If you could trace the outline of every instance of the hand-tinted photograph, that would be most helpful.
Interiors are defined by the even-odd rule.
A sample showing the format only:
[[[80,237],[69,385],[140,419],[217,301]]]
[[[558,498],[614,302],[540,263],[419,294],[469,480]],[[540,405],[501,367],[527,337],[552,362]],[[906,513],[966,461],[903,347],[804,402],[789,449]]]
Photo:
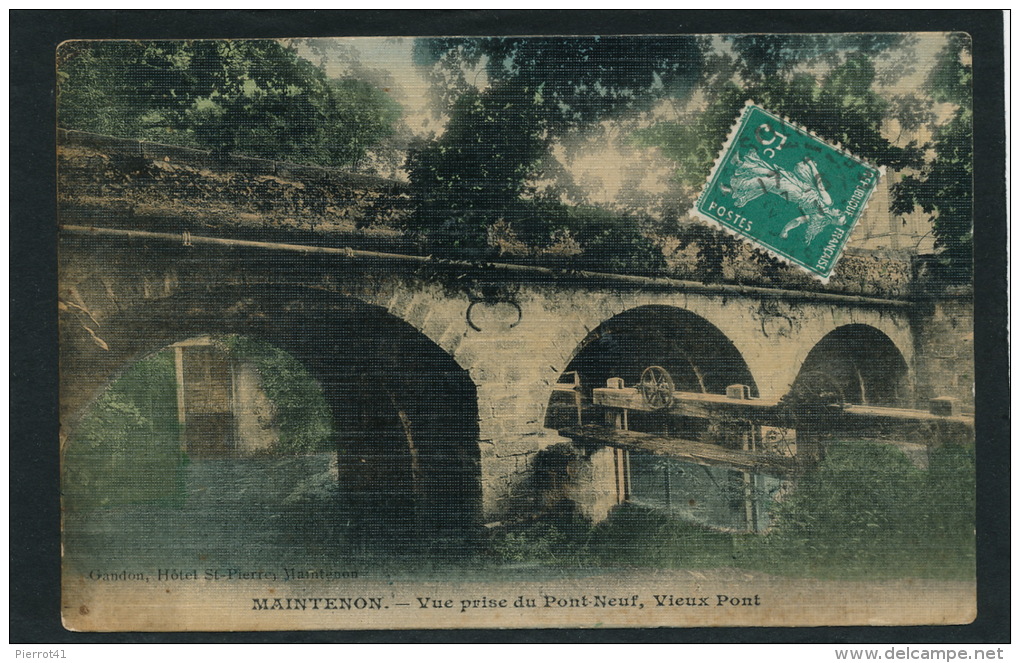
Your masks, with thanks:
[[[964,624],[976,617],[972,41],[962,32],[479,37],[370,37],[257,40],[86,40],[62,42],[57,51],[62,618],[73,631],[223,631],[240,630]]]

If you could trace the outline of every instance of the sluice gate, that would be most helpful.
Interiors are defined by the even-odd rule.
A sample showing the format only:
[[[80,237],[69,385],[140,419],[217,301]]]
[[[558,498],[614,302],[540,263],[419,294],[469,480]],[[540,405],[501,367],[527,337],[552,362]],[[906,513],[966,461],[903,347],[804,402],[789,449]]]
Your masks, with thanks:
[[[724,394],[678,391],[669,372],[660,366],[648,366],[634,386],[625,386],[623,378],[608,378],[607,386],[592,389],[590,404],[582,397],[579,376],[573,375],[573,384],[559,383],[554,391],[572,395],[577,423],[559,428],[559,433],[590,453],[611,452],[615,502],[641,504],[716,528],[760,532],[768,528],[767,506],[801,474],[822,460],[827,441],[849,437],[904,448],[930,446],[948,440],[973,439],[974,415],[963,413],[953,399],[933,398],[928,410],[837,402],[829,391],[794,392],[781,399],[751,398],[748,385],[730,384]],[[698,512],[699,502],[715,503],[714,513]]]

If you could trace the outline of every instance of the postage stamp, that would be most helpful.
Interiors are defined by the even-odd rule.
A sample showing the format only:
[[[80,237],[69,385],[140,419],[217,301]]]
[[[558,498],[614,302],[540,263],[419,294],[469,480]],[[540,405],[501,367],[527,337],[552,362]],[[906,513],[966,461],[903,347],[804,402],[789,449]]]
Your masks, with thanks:
[[[826,282],[878,184],[883,169],[870,165],[787,120],[759,107],[748,101],[724,146],[693,211],[696,216],[743,238],[750,243]]]

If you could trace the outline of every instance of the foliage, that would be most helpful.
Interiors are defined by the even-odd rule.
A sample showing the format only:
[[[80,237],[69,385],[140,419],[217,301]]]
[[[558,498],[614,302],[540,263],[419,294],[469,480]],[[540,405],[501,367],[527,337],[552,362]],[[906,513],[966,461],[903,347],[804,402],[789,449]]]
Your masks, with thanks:
[[[275,421],[279,428],[279,441],[272,451],[286,453],[302,453],[331,450],[332,418],[320,386],[293,356],[266,342],[248,336],[232,335],[220,339],[236,360],[251,363],[259,374],[261,387],[275,406]]]
[[[833,66],[838,65],[841,57],[849,53],[858,53],[873,56],[905,42],[905,35],[890,33],[848,33],[844,34],[757,34],[725,36],[724,40],[730,43],[738,56],[739,72],[744,80],[759,82],[781,75],[788,75],[798,66],[819,61],[823,61]]]
[[[882,135],[882,126],[891,111],[890,103],[873,90],[876,74],[873,55],[898,43],[898,36],[868,35],[747,35],[728,38],[733,44],[737,58],[713,57],[702,84],[707,96],[707,108],[688,118],[658,122],[633,132],[632,141],[638,147],[658,147],[663,155],[677,163],[678,196],[687,201],[680,208],[690,208],[726,137],[728,131],[747,99],[816,131],[822,138],[842,144],[859,156],[894,169],[920,166],[923,154],[919,145],[896,146]],[[683,248],[694,243],[699,249],[699,271],[703,280],[720,280],[723,261],[737,250],[736,239],[713,229],[680,227],[675,231]],[[783,271],[773,258],[758,250],[753,255],[767,276],[776,277]],[[821,80],[796,68],[814,60],[823,60],[832,66]],[[907,121],[922,121],[912,115]]]
[[[665,266],[662,253],[642,230],[642,220],[633,216],[615,214],[600,208],[585,206],[571,206],[553,203],[537,206],[538,216],[532,216],[531,220],[537,220],[536,226],[548,228],[553,236],[569,236],[577,241],[581,249],[580,253],[562,262],[565,268],[593,271],[656,274]]]
[[[857,155],[896,168],[920,165],[921,150],[915,145],[904,148],[896,146],[881,135],[881,128],[890,104],[871,89],[875,76],[875,67],[868,56],[855,54],[847,57],[845,62],[835,68],[820,82],[810,75],[801,74],[739,85],[731,81],[720,86],[706,110],[687,123],[663,122],[635,132],[634,139],[638,145],[659,147],[665,155],[679,164],[678,176],[690,191],[700,187],[744,102],[749,99],[804,126],[809,126],[825,139],[843,144]]]
[[[899,549],[899,542],[913,539],[916,532],[915,508],[923,475],[897,450],[884,446],[869,444],[838,444],[828,449],[823,463],[798,481],[796,490],[780,506],[776,515],[778,535],[787,547],[800,549],[806,557],[865,561],[862,557],[885,554],[890,546]]]
[[[74,509],[153,501],[174,502],[183,498],[183,469],[187,460],[180,448],[173,352],[164,351],[134,364],[102,394],[82,418],[68,442],[63,460],[63,477],[62,490],[65,508]]]
[[[706,568],[734,565],[733,536],[678,520],[664,513],[641,506],[627,504],[617,507],[606,521],[593,525],[575,514],[559,513],[539,520],[492,531],[488,543],[489,552],[503,563],[526,563],[585,568],[595,566],[638,566],[656,568]]]
[[[271,158],[340,167],[356,167],[370,147],[393,133],[400,107],[380,89],[358,79],[328,80],[323,70],[298,55],[296,49],[271,40],[222,40],[212,41],[139,42],[135,41],[67,42],[58,53],[58,107],[61,127]]]
[[[795,559],[807,569],[828,569],[830,573],[864,573],[877,567],[907,573],[928,567],[953,575],[967,574],[973,566],[974,526],[974,479],[973,448],[948,444],[931,452],[928,470],[917,469],[896,449],[881,445],[847,442],[830,447],[821,465],[798,481],[797,489],[778,507],[776,530],[760,543],[763,560]]]
[[[84,415],[68,441],[64,459],[63,493],[66,507],[72,509],[135,503],[166,502],[175,504],[184,497],[184,468],[189,460],[181,448],[179,423],[177,417],[176,377],[173,351],[168,349],[135,363],[113,382]],[[262,378],[262,387],[275,407],[280,440],[273,452],[298,453],[331,449],[328,444],[332,429],[331,417],[320,388],[295,358],[266,343],[243,336],[230,336],[221,340],[239,359],[252,362]]]
[[[450,115],[444,135],[412,146],[407,163],[416,212],[409,226],[423,237],[430,251],[449,257],[484,259],[491,250],[487,239],[490,228],[506,222],[533,247],[548,243],[570,213],[556,210],[562,191],[553,186],[540,196],[535,183],[556,170],[549,152],[554,142],[568,133],[589,130],[602,120],[645,109],[663,96],[688,94],[700,72],[701,54],[693,37],[649,40],[639,50],[628,40],[595,38],[486,38],[424,39],[416,41],[416,59],[432,80],[438,113]],[[647,270],[656,266],[644,259],[645,249],[623,227],[629,220],[605,217],[582,224],[603,226],[590,243],[582,243],[582,252],[593,252],[590,262],[605,265],[616,263],[618,269]],[[484,72],[487,85],[481,86],[467,80],[472,71],[475,79]],[[605,250],[613,245],[624,248],[610,259]],[[572,216],[593,218],[598,215],[583,212]],[[615,223],[621,228],[604,228]]]
[[[931,497],[932,503],[926,512],[924,531],[932,540],[949,548],[973,552],[976,505],[975,457],[973,445],[964,445],[945,443],[930,454],[928,471],[922,489],[924,494]]]
[[[935,124],[937,118],[933,110],[933,99],[925,97],[921,97],[913,94],[893,95],[890,100],[889,115],[899,122],[900,130],[897,138],[902,135],[904,131],[913,133],[926,126]]]
[[[733,567],[808,577],[968,577],[973,574],[974,554],[975,478],[973,445],[946,444],[931,451],[927,470],[915,467],[895,447],[857,442],[843,442],[829,447],[824,462],[797,480],[795,490],[773,506],[771,531],[765,535],[719,532],[677,520],[662,512],[629,504],[618,506],[606,521],[593,526],[571,513],[557,513],[547,518],[492,531],[489,540],[489,552],[505,563],[529,563],[571,567],[612,566],[646,566],[654,568],[708,568]]]
[[[515,103],[492,92],[488,94],[468,92],[455,102],[447,131],[441,139],[412,147],[407,162],[416,212],[413,223],[429,240],[430,246],[469,258],[480,257],[486,246],[487,229],[497,221],[514,215],[524,203],[520,198],[527,190],[526,181],[536,174],[538,161],[545,152],[546,146],[529,106]]]
[[[453,107],[461,96],[477,88],[478,69],[484,70],[490,91],[512,104],[532,107],[537,124],[555,133],[588,126],[603,119],[646,108],[664,96],[683,97],[689,93],[698,79],[703,57],[696,38],[689,36],[661,36],[635,43],[633,38],[579,37],[519,37],[418,39],[415,44],[416,63],[428,71],[441,113]],[[476,81],[468,82],[468,75],[473,75]],[[515,133],[519,127],[509,127]]]
[[[433,114],[447,123],[441,134],[411,140],[398,106],[385,91],[392,83],[386,72],[361,66],[355,47],[325,40],[126,41],[68,42],[58,52],[58,108],[61,127],[338,167],[393,170],[405,151],[414,215],[400,221],[433,256],[483,261],[500,254],[492,240],[494,229],[509,228],[528,256],[593,268],[649,273],[664,268],[658,245],[698,248],[697,276],[708,282],[723,279],[723,265],[737,254],[739,241],[714,229],[694,228],[683,219],[743,103],[750,98],[873,162],[908,176],[894,188],[894,214],[920,209],[931,217],[938,257],[934,276],[947,283],[967,283],[972,269],[972,131],[970,46],[967,35],[952,35],[921,93],[890,94],[890,86],[919,65],[910,35],[845,33],[618,38],[580,37],[421,38],[415,41],[413,60],[431,84]],[[585,208],[567,213],[567,204],[589,204],[583,181],[566,164],[592,146],[623,136],[650,161],[665,156],[676,164],[677,177],[664,194],[628,179],[607,217]],[[792,272],[763,252],[753,254],[762,275],[771,280]],[[577,244],[578,254],[568,260],[547,256],[546,249],[564,237]],[[925,126],[935,129],[929,145],[901,142]],[[938,103],[955,105],[954,117],[938,126]],[[331,80],[325,74],[327,62],[345,72],[343,79]],[[882,133],[896,119],[901,133],[891,142]],[[600,229],[586,242],[577,226]]]
[[[936,281],[951,285],[969,283],[973,269],[973,207],[972,203],[973,157],[973,115],[971,91],[973,72],[969,62],[971,47],[969,35],[953,33],[930,74],[926,84],[935,102],[955,104],[956,109],[951,119],[937,129],[933,142],[935,160],[917,174],[908,176],[895,186],[893,211],[898,214],[910,213],[916,206],[931,216],[938,258],[932,275]]]
[[[578,547],[575,540],[577,535],[589,529],[580,523],[566,523],[534,522],[521,526],[496,530],[489,535],[488,550],[498,561],[506,564],[525,563],[565,563],[569,565],[577,565]]]

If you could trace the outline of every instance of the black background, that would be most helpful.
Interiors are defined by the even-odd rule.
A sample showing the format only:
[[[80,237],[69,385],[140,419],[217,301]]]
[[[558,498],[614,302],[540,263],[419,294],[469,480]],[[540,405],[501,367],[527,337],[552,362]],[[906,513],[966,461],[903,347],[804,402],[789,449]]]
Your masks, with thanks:
[[[10,643],[265,643],[358,642],[449,643],[493,642],[858,643],[1009,643],[1010,605],[1009,395],[1007,343],[1005,144],[1003,17],[999,11],[696,11],[525,11],[521,10],[333,11],[131,11],[109,10],[69,11],[11,10],[10,17],[10,240],[10,415]],[[833,32],[967,31],[973,36],[975,146],[975,250],[978,506],[978,619],[970,625],[935,627],[733,628],[558,630],[371,631],[147,634],[143,633],[87,634],[67,632],[60,624],[58,432],[57,397],[55,126],[55,46],[63,40],[83,38],[224,38],[402,35],[626,34],[766,32]]]

